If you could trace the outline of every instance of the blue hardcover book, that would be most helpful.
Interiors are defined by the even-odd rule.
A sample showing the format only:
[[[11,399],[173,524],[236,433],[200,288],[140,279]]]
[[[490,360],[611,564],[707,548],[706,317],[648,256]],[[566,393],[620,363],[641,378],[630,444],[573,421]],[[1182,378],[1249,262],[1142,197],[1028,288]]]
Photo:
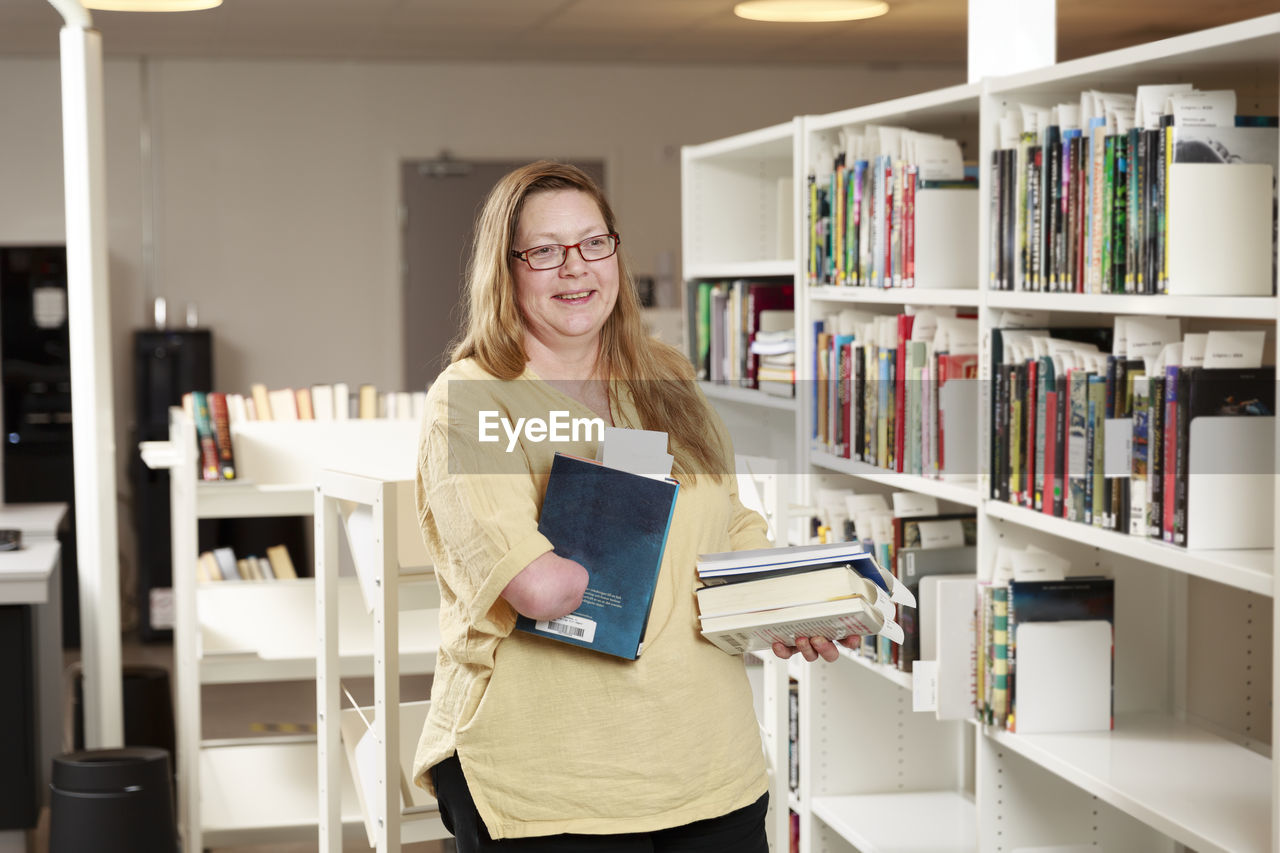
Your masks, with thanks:
[[[581,606],[571,614],[545,623],[519,615],[516,626],[519,630],[631,660],[639,657],[679,486],[675,480],[651,478],[611,468],[593,460],[557,453],[554,459],[538,527],[554,547],[555,553],[584,565],[590,576]]]

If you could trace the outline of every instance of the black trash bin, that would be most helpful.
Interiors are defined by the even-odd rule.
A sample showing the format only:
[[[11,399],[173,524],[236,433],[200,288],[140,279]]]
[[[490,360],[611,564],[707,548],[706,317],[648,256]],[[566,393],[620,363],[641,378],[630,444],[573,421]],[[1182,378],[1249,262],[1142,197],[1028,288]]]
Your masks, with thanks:
[[[120,749],[88,750],[54,757],[51,788],[49,853],[179,853],[169,752],[153,747],[128,747]]]

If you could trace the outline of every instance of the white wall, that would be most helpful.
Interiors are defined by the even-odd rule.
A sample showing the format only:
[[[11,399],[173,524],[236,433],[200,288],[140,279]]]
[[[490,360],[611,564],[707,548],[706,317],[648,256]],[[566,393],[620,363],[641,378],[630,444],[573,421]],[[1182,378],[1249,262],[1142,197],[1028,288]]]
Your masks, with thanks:
[[[151,296],[168,298],[171,318],[180,318],[188,301],[198,306],[201,323],[215,330],[215,383],[220,390],[245,391],[256,380],[275,388],[338,381],[401,387],[399,163],[402,159],[434,157],[444,148],[461,159],[604,158],[610,191],[636,272],[656,273],[660,252],[679,258],[679,148],[812,113],[822,113],[963,81],[964,67],[849,69],[683,66],[453,64],[115,59],[107,63],[108,197],[121,490],[127,494],[132,415],[130,331],[148,322]],[[56,59],[0,59],[0,243],[63,242],[60,99]],[[148,281],[143,266],[143,201],[154,197],[154,281]],[[154,168],[146,172],[140,156],[140,135],[151,128]],[[121,544],[129,553],[132,539],[124,527]]]

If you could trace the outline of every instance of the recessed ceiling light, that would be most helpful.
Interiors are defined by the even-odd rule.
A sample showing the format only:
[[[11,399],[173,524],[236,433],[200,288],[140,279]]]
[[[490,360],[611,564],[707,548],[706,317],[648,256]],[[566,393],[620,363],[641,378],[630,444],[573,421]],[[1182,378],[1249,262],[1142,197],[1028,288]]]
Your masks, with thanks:
[[[751,20],[774,22],[830,22],[866,19],[881,16],[888,12],[890,6],[883,0],[746,0],[734,6],[734,15]]]
[[[147,12],[170,12],[193,11],[215,8],[221,5],[222,0],[82,0],[84,6],[89,9],[108,11]]]

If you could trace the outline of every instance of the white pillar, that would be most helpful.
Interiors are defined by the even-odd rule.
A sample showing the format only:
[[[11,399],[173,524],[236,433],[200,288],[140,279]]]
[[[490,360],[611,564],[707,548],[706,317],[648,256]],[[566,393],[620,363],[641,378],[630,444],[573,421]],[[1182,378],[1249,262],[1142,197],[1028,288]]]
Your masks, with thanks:
[[[985,77],[1006,75],[1054,64],[1056,60],[1056,0],[968,0],[968,81],[973,84]]]
[[[49,0],[67,20],[60,37],[63,114],[63,136],[75,498],[84,682],[84,723],[86,748],[107,748],[123,745],[123,726],[114,426],[105,188],[103,77],[101,38],[77,0]]]

